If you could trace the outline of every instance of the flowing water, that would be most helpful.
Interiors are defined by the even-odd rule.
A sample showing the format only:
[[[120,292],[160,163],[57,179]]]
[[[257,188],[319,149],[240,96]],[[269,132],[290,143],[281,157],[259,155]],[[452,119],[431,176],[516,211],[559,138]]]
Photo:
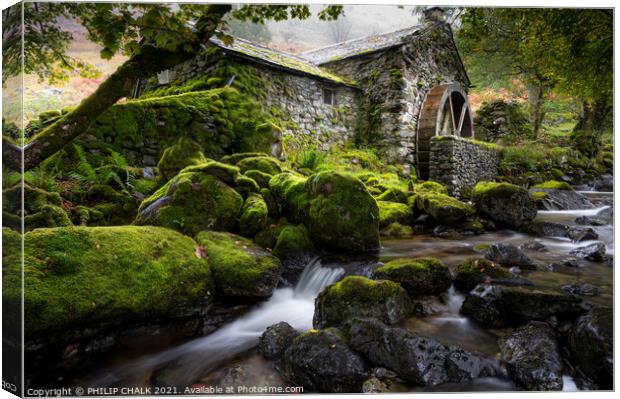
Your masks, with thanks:
[[[229,324],[223,326],[210,335],[177,345],[170,344],[163,351],[159,348],[124,355],[111,354],[101,363],[109,366],[106,370],[73,378],[78,384],[92,386],[140,386],[152,384],[153,375],[170,385],[225,385],[233,374],[236,384],[288,386],[274,369],[273,363],[262,358],[255,349],[259,337],[268,326],[284,320],[302,332],[312,328],[314,299],[323,288],[349,274],[370,275],[377,264],[399,257],[431,256],[440,259],[451,268],[466,259],[482,256],[484,244],[503,242],[518,245],[534,239],[546,246],[548,252],[525,251],[530,257],[542,266],[565,259],[570,251],[589,242],[574,244],[568,239],[557,237],[538,238],[508,230],[504,230],[455,240],[441,239],[430,236],[416,236],[412,239],[384,241],[378,258],[370,262],[366,260],[316,259],[307,266],[296,286],[276,289],[272,297]],[[507,331],[486,330],[458,313],[464,297],[452,288],[434,306],[435,312],[428,317],[409,317],[401,327],[433,337],[446,344],[456,345],[492,357],[499,357],[497,339]],[[584,262],[580,268],[565,268],[549,272],[544,266],[535,271],[522,271],[523,276],[540,288],[557,290],[567,283],[586,282],[601,287],[601,295],[583,299],[601,305],[611,306],[613,302],[613,268],[601,263]],[[562,211],[540,211],[536,220],[575,225],[575,218],[584,215],[608,220],[609,224],[593,227],[606,247],[608,255],[614,253],[611,207],[611,193],[584,192],[595,203],[604,204],[593,209]],[[464,383],[446,384],[431,388],[400,387],[404,390],[445,391],[508,391],[516,389],[510,380],[502,378],[484,378]],[[564,376],[564,390],[578,389],[570,376]]]

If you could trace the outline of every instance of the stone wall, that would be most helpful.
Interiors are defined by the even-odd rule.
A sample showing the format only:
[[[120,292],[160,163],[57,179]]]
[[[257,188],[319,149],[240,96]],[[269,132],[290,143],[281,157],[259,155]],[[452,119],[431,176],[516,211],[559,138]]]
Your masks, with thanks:
[[[284,118],[283,130],[284,136],[302,145],[311,142],[322,150],[328,150],[334,145],[342,145],[353,137],[357,119],[359,90],[343,85],[336,84],[308,75],[296,74],[273,67],[258,64],[227,54],[224,63],[232,62],[251,67],[256,75],[256,89],[261,92],[254,97],[267,111],[275,109],[278,118]],[[172,70],[170,76],[176,84],[181,85],[188,80],[204,75],[208,75],[221,66],[210,64],[205,55],[201,55],[196,58],[178,66]],[[325,89],[330,89],[333,94],[333,104],[326,104],[323,99]]]
[[[452,31],[447,23],[434,23],[413,34],[405,45],[373,53],[360,55],[355,57],[327,63],[322,66],[336,73],[356,80],[364,90],[363,99],[370,100],[380,109],[380,123],[376,123],[378,140],[375,144],[384,151],[388,161],[403,164],[406,170],[415,163],[415,136],[417,129],[417,121],[426,93],[436,86],[445,83],[459,82],[462,86],[467,87],[469,82],[462,65],[452,37]],[[368,112],[359,118],[369,117]]]
[[[443,184],[447,187],[451,195],[461,197],[467,189],[471,188],[479,181],[493,181],[498,175],[498,168],[500,160],[499,152],[488,147],[472,141],[454,136],[437,136],[431,139],[430,166],[430,179]]]

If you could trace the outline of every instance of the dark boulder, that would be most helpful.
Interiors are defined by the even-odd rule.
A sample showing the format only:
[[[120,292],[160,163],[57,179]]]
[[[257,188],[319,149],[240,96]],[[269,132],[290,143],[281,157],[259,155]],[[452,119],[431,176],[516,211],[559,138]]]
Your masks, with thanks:
[[[499,341],[502,358],[509,374],[519,386],[526,390],[539,391],[562,390],[563,385],[562,376],[562,359],[560,355],[558,342],[552,329],[546,322],[531,322],[518,328],[508,337]]]
[[[604,242],[596,242],[594,243],[579,247],[569,252],[570,255],[595,262],[601,262],[605,260],[606,248]]]
[[[331,326],[339,326],[351,317],[371,317],[379,319],[389,324],[393,324],[402,320],[410,311],[410,299],[405,290],[397,283],[386,280],[375,281],[361,276],[348,276],[342,280],[325,288],[315,300],[315,309],[313,324],[315,328],[323,328]]]
[[[579,367],[586,375],[597,383],[600,389],[613,389],[613,312],[611,308],[595,308],[578,319],[574,322],[569,333],[569,339],[568,339],[570,350]]]
[[[299,332],[287,323],[285,322],[281,322],[268,327],[265,331],[264,331],[259,340],[259,344],[258,348],[260,353],[262,353],[265,358],[270,359],[277,359],[292,342]]]
[[[526,250],[528,250],[540,252],[548,252],[548,250],[546,246],[540,242],[536,240],[531,240],[524,243],[519,246],[519,249]]]
[[[480,182],[473,188],[472,195],[472,200],[476,209],[483,217],[487,217],[497,223],[510,228],[519,228],[524,225],[530,223],[535,217],[537,213],[537,207],[535,201],[526,189],[509,183]]]
[[[533,222],[523,227],[521,230],[526,233],[534,235],[540,237],[567,237],[569,229],[569,226],[563,224],[552,222],[536,221],[538,222]]]
[[[574,190],[548,189],[539,189],[535,188],[530,191],[533,195],[543,197],[537,202],[540,209],[551,210],[589,209],[595,206],[584,195]]]
[[[597,286],[587,283],[573,283],[562,286],[562,291],[566,293],[571,295],[590,296],[598,296],[601,292],[601,288]]]
[[[575,243],[579,243],[583,241],[594,240],[599,238],[598,234],[590,227],[581,227],[575,226],[570,228],[567,235]]]
[[[395,372],[402,378],[417,385],[432,386],[447,382],[458,382],[476,378],[494,376],[498,374],[498,369],[493,361],[469,352],[457,347],[446,346],[432,338],[427,337],[398,328],[390,327],[375,319],[352,319],[347,326],[351,346],[361,353],[371,362],[375,365],[385,367]]]
[[[500,244],[494,244],[490,246],[485,256],[489,260],[496,262],[504,266],[517,266],[524,269],[536,270],[537,267],[533,260],[528,257],[522,250],[512,244],[498,243]]]
[[[608,224],[605,220],[598,218],[591,217],[587,216],[580,216],[575,219],[575,223],[582,225],[597,226],[602,226]]]
[[[408,293],[412,297],[416,297],[428,295],[438,295],[448,290],[452,282],[450,271],[442,262],[434,258],[426,257],[421,258],[407,259],[406,258],[393,260],[376,269],[374,273],[373,278],[380,280],[390,280],[399,283]]]
[[[613,176],[611,175],[600,175],[594,182],[593,187],[596,191],[607,192],[612,192],[613,190],[614,183]]]
[[[503,287],[495,285],[485,285],[481,284],[471,291],[466,297],[460,311],[464,315],[468,316],[480,323],[487,326],[499,327],[515,325],[532,320],[545,320],[552,316],[571,319],[584,312],[581,299],[574,296],[551,292],[544,292],[523,287]]]
[[[485,259],[476,258],[478,259],[472,259],[462,262],[455,267],[454,271],[455,275],[454,280],[454,287],[461,292],[466,293],[470,291],[481,283],[491,283],[503,285],[533,285],[530,281],[514,274],[506,270],[495,263]]]
[[[302,386],[308,391],[343,393],[353,393],[362,391],[362,385],[369,376],[369,368],[361,357],[346,345],[346,341],[339,329],[329,328],[321,331],[313,330],[299,335],[284,352],[282,359],[277,363],[277,367],[281,374],[292,383]]]

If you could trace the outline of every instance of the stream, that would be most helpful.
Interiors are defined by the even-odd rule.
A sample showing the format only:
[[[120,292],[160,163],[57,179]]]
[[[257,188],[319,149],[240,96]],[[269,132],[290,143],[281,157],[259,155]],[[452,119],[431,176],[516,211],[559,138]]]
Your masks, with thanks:
[[[270,299],[258,305],[234,321],[205,336],[182,343],[162,342],[144,345],[138,350],[118,350],[103,357],[96,368],[86,370],[70,379],[75,385],[101,387],[150,386],[155,379],[179,386],[227,386],[231,384],[250,386],[289,386],[274,368],[273,362],[264,359],[256,349],[259,337],[268,326],[284,320],[300,331],[311,330],[314,307],[314,298],[327,286],[350,274],[370,275],[377,265],[395,258],[430,256],[438,258],[451,268],[466,259],[483,256],[482,244],[491,244],[501,242],[519,245],[532,240],[538,241],[547,248],[546,252],[526,250],[527,255],[543,266],[566,258],[573,248],[591,243],[587,241],[576,244],[565,238],[546,237],[541,238],[509,230],[503,230],[475,236],[465,236],[458,240],[441,239],[427,235],[419,235],[409,239],[382,241],[383,246],[377,258],[370,260],[315,259],[307,265],[295,287],[277,288]],[[464,297],[452,288],[436,303],[437,311],[426,317],[411,316],[402,323],[402,327],[435,338],[445,344],[451,344],[492,357],[497,357],[499,353],[497,341],[502,332],[485,329],[458,313]],[[585,261],[580,268],[565,267],[551,271],[542,266],[536,271],[521,271],[522,275],[533,282],[537,288],[560,291],[562,286],[569,283],[589,283],[602,288],[599,296],[583,297],[584,301],[611,307],[613,303],[613,268],[605,264]],[[537,220],[573,225],[578,216],[594,216],[607,220],[609,224],[593,227],[606,246],[607,254],[614,254],[613,236],[612,193],[582,192],[598,207],[591,209],[560,211],[539,211]],[[501,378],[482,378],[458,384],[445,384],[433,387],[392,386],[398,391],[509,391],[517,389],[510,380]],[[564,376],[564,390],[577,390],[576,385],[570,376]]]

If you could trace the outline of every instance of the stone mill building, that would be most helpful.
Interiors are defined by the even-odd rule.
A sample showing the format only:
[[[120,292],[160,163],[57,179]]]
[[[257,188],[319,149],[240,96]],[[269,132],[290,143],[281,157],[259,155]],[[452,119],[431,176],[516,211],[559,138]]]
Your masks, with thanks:
[[[216,48],[234,62],[253,66],[270,82],[260,99],[266,108],[279,107],[294,123],[282,134],[311,139],[323,149],[352,140],[373,145],[390,162],[403,165],[404,174],[415,168],[418,176],[445,182],[457,196],[461,186],[471,185],[481,177],[492,178],[497,168],[497,155],[461,138],[474,138],[473,120],[466,92],[471,84],[456,46],[450,25],[443,20],[441,10],[434,8],[427,11],[423,24],[389,33],[360,38],[297,54],[291,54],[275,50],[236,37],[230,44],[213,37],[205,47]],[[158,75],[158,84],[181,83],[209,72],[209,64],[198,58]]]

